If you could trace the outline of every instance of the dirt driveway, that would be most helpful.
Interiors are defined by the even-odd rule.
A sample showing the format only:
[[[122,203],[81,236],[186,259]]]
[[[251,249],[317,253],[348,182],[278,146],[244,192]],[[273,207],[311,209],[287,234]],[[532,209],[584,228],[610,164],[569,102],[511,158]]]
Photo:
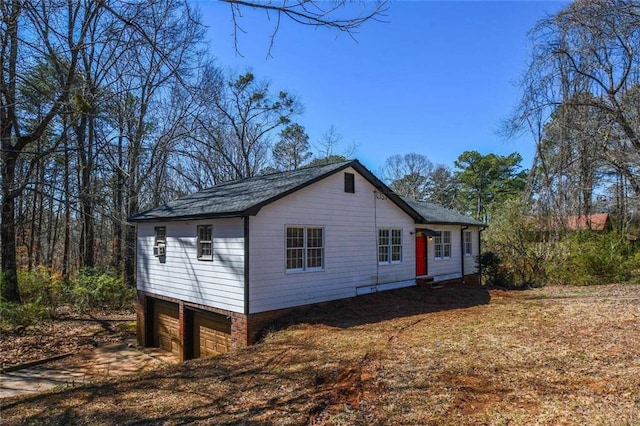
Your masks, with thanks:
[[[159,368],[163,366],[178,363],[178,359],[172,354],[156,348],[141,348],[136,346],[134,339],[125,342],[112,344],[68,356],[61,359],[30,367],[7,372],[0,374],[0,398],[43,392],[55,387],[64,386],[70,387],[86,383],[143,372]]]

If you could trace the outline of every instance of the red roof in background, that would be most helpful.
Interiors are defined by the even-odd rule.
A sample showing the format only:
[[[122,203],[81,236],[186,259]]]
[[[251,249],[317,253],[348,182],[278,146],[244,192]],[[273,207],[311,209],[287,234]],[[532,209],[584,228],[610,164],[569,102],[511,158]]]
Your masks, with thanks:
[[[573,216],[568,216],[566,223],[568,229],[577,230],[584,230],[588,229],[596,231],[601,231],[606,229],[607,223],[609,219],[609,213],[594,213],[589,215]]]

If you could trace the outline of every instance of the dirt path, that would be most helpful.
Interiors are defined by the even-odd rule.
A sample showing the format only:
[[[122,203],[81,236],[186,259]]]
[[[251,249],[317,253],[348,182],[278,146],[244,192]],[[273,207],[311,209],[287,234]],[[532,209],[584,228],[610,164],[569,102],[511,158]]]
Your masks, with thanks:
[[[61,359],[43,364],[0,374],[0,398],[43,392],[56,387],[70,387],[86,383],[134,374],[159,368],[165,365],[178,363],[178,359],[174,355],[155,348],[140,348],[135,345],[133,339],[125,342],[112,344],[86,351]]]

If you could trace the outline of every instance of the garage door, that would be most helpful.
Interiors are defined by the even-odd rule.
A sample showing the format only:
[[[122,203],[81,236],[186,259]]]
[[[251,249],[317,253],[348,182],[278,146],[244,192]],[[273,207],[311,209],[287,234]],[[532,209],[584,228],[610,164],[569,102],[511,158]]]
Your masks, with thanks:
[[[194,346],[193,354],[194,358],[210,356],[228,352],[231,346],[231,321],[224,316],[212,313],[198,312],[194,312],[193,321],[193,342]]]
[[[179,315],[178,304],[156,300],[154,304],[154,345],[163,349],[174,353],[179,356],[181,352],[179,333]]]

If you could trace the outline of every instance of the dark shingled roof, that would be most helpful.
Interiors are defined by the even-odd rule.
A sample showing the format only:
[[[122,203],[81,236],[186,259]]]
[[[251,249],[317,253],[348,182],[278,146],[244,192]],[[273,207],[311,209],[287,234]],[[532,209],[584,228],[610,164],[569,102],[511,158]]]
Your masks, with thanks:
[[[349,167],[353,168],[415,220],[421,223],[421,217],[398,196],[368,170],[356,160],[348,161],[253,177],[221,184],[175,200],[165,205],[131,216],[128,220],[132,222],[178,220],[205,218],[238,217],[254,215],[264,206],[320,180]]]
[[[434,224],[448,224],[463,225],[486,226],[484,223],[450,209],[443,207],[439,205],[427,202],[420,202],[404,197],[402,197],[404,201],[420,214],[423,218],[425,223]]]
[[[366,168],[356,160],[347,161],[289,171],[257,176],[245,179],[223,183],[178,199],[159,207],[133,215],[128,220],[132,222],[182,220],[204,218],[240,217],[257,214],[262,207],[333,174],[350,167],[357,171],[375,187],[404,211],[418,223],[472,225],[485,227],[485,224],[474,219],[433,203],[421,202],[398,196]]]

